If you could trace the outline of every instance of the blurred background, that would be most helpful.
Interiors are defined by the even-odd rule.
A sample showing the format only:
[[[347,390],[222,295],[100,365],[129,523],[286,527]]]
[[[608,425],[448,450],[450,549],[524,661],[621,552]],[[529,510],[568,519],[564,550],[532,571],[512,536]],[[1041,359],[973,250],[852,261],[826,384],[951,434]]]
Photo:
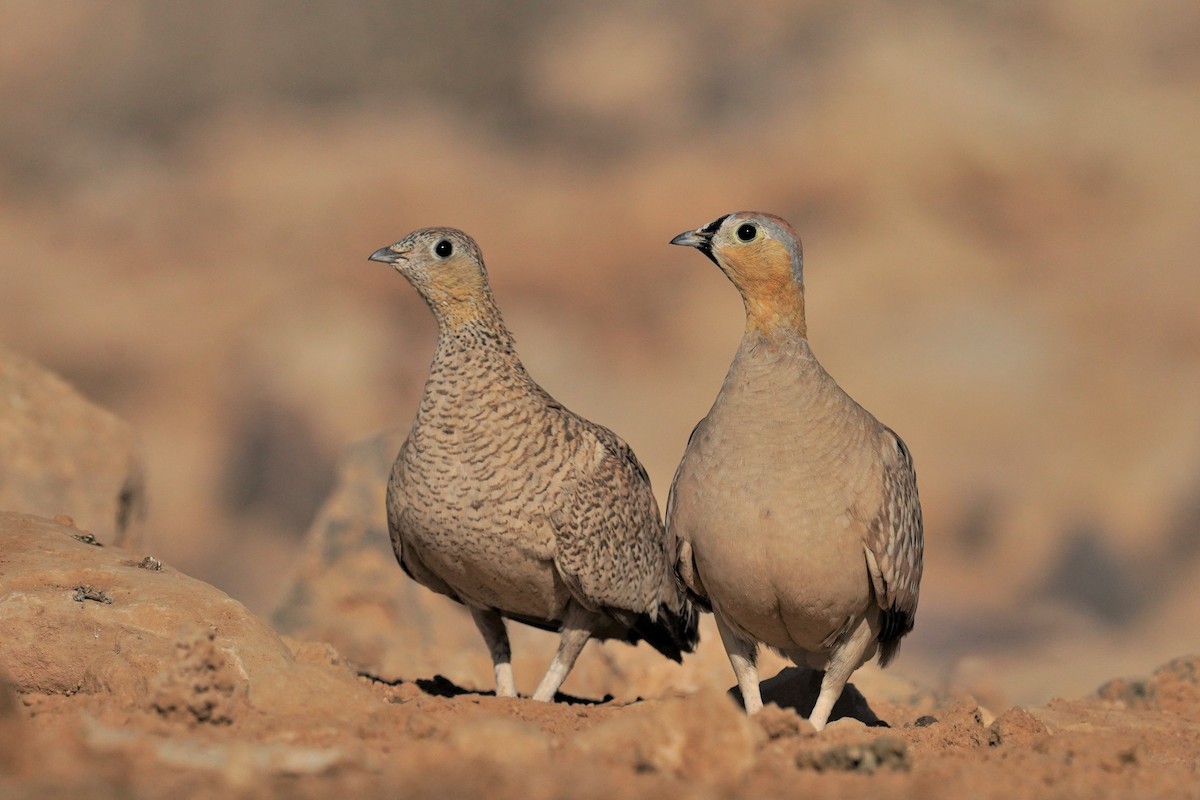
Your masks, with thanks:
[[[462,226],[481,242],[500,304],[531,374],[569,407],[622,433],[648,466],[661,503],[692,426],[710,407],[742,330],[740,301],[720,273],[696,253],[666,246],[672,236],[734,209],[767,209],[792,221],[805,239],[808,316],[815,350],[846,390],[904,436],[916,458],[926,521],[926,570],[918,623],[895,670],[923,681],[1026,702],[1088,690],[1109,675],[1141,671],[1197,646],[1200,564],[1200,4],[1072,0],[991,2],[533,2],[57,2],[9,1],[0,11],[0,342],[47,364],[135,427],[145,451],[150,551],[267,614],[281,600],[305,530],[333,484],[338,456],[347,443],[411,422],[433,349],[434,321],[406,282],[366,256],[420,225]]]

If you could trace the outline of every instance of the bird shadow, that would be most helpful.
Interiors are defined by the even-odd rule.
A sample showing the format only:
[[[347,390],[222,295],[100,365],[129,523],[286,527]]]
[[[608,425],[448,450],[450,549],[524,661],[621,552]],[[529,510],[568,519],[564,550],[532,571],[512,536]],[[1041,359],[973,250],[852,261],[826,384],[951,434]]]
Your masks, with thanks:
[[[782,708],[792,709],[805,718],[810,716],[819,694],[823,671],[799,667],[786,667],[773,677],[761,682],[760,687],[761,697],[764,704],[774,703]],[[879,718],[870,707],[862,693],[852,683],[847,683],[842,693],[834,705],[828,721],[849,718],[857,720],[869,727],[890,727],[887,722]],[[737,685],[728,690],[730,695],[739,704],[745,706]]]
[[[360,672],[358,676],[389,686],[399,686],[406,683],[412,684],[429,696],[444,698],[452,698],[464,696],[495,697],[497,693],[493,690],[484,691],[463,687],[441,674],[436,674],[431,678],[418,678],[413,680],[399,679],[391,680],[366,672]],[[560,692],[555,695],[554,702],[569,705],[592,706],[601,705],[611,702],[615,697],[610,693],[599,699],[578,697]]]

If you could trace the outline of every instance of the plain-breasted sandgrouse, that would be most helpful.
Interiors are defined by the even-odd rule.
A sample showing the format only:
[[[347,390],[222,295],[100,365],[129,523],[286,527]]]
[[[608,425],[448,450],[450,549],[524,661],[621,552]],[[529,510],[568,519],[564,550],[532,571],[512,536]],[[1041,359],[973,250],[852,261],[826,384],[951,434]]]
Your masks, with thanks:
[[[725,215],[700,228],[680,234],[670,243],[697,248],[715,263],[743,296],[746,319],[745,334],[711,410],[693,431],[673,482],[667,508],[668,534],[678,542],[677,574],[699,604],[713,611],[748,713],[762,708],[755,655],[763,642],[800,665],[825,671],[810,722],[820,731],[852,672],[875,655],[886,666],[913,625],[922,570],[923,544],[922,519],[912,458],[901,439],[845,393],[817,361],[807,339],[801,242],[788,222],[768,214],[743,212]]]
[[[401,567],[414,580],[467,606],[492,655],[498,696],[516,696],[504,617],[562,633],[557,653],[532,697],[551,701],[589,638],[645,641],[676,661],[697,644],[696,611],[672,573],[675,545],[668,540],[647,474],[629,446],[611,431],[572,413],[543,390],[525,370],[495,303],[480,250],[473,239],[455,228],[419,229],[369,257],[391,265],[414,286],[437,318],[437,347],[414,425],[393,466],[386,497],[390,536]]]

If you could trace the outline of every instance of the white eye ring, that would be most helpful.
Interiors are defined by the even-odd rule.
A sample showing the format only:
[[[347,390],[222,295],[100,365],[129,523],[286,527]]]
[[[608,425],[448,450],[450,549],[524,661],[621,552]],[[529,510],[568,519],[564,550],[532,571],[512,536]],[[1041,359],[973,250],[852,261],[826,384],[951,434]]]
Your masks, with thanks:
[[[447,258],[453,253],[453,246],[449,239],[442,239],[436,243],[433,249],[436,256],[440,258]]]

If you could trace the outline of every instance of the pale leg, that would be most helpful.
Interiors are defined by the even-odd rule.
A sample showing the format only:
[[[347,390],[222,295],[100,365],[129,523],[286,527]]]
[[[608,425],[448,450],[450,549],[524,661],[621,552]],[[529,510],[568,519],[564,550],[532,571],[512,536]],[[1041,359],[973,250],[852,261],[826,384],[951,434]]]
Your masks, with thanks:
[[[598,615],[572,602],[566,611],[559,646],[550,666],[533,695],[534,701],[551,702],[572,668],[577,658],[590,638],[598,620]]]
[[[824,728],[834,705],[840,696],[851,675],[863,662],[863,658],[875,635],[868,624],[864,619],[857,627],[851,635],[835,646],[831,655],[822,680],[820,693],[808,720],[818,732]]]
[[[493,661],[496,686],[497,697],[517,697],[511,664],[511,649],[503,618],[493,609],[484,610],[471,607],[470,610],[473,618],[489,649]]]
[[[756,663],[758,642],[743,640],[735,634],[724,620],[719,610],[714,609],[714,615],[721,638],[737,680],[747,714],[753,714],[762,709],[762,703],[759,686],[759,678]]]

